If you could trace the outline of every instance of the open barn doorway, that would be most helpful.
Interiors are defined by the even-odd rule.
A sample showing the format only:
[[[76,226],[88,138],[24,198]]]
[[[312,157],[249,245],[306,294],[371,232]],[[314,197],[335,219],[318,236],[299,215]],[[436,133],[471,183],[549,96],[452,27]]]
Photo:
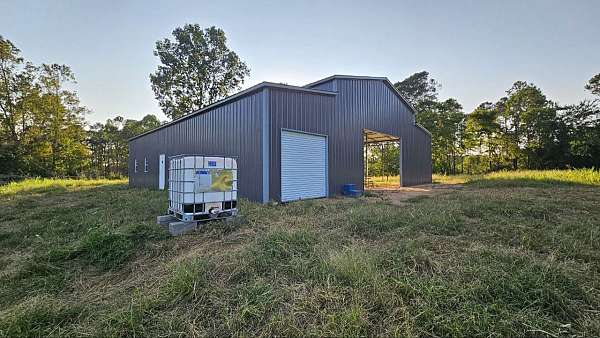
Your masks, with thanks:
[[[397,188],[401,186],[401,156],[401,147],[400,138],[390,135],[365,129],[363,132],[363,146],[364,156],[363,160],[364,166],[364,189],[374,189]]]

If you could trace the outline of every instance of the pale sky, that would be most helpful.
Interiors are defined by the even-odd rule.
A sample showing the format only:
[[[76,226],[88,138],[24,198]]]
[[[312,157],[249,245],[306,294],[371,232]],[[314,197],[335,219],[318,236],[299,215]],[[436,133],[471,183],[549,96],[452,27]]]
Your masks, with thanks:
[[[384,76],[395,82],[424,69],[442,84],[441,98],[455,97],[467,113],[481,102],[498,100],[516,80],[526,80],[537,84],[549,98],[562,104],[576,103],[587,96],[582,86],[595,74],[600,73],[600,1],[519,0],[515,1],[258,1],[28,1],[0,0],[0,34],[17,45],[25,58],[35,63],[62,63],[72,67],[78,82],[75,88],[83,104],[93,112],[86,118],[91,121],[103,121],[117,115],[138,119],[151,112],[164,119],[151,89],[148,75],[156,69],[157,59],[153,54],[155,41],[170,36],[173,29],[186,23],[198,23],[203,27],[216,26],[225,30],[230,47],[251,67],[251,74],[243,88],[265,81],[302,85],[335,74]]]

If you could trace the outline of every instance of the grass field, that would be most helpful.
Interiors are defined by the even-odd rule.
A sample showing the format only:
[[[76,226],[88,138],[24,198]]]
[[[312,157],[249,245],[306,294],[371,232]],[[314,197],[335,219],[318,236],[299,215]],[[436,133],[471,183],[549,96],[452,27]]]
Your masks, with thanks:
[[[170,337],[191,336],[459,336],[491,337],[500,336],[550,337],[567,336],[600,336],[600,173],[591,171],[510,172],[473,177],[435,177],[438,183],[463,183],[461,189],[410,199],[401,208],[378,196],[355,199],[337,198],[264,206],[242,201],[241,215],[233,223],[211,222],[200,232],[173,239],[154,221],[166,209],[166,192],[128,188],[126,181],[32,180],[0,187],[0,336]]]
[[[375,187],[394,187],[399,186],[400,180],[399,176],[373,176],[369,178]]]

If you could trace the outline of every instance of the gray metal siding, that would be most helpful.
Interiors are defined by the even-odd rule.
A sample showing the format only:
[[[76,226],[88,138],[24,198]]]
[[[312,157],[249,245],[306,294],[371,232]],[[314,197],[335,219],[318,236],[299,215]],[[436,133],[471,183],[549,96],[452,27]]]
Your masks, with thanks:
[[[239,196],[256,201],[262,201],[262,186],[261,133],[263,129],[261,123],[262,104],[263,96],[261,90],[236,100],[142,136],[129,142],[130,153],[129,160],[129,181],[131,186],[157,188],[158,184],[158,166],[159,154],[164,153],[167,157],[180,154],[202,154],[212,156],[233,156],[238,158],[239,178]],[[138,158],[138,163],[142,163],[145,155],[150,161],[149,173],[143,173],[143,168],[136,173],[133,172],[133,160]]]
[[[401,155],[402,185],[407,186],[431,182],[431,146],[429,134],[414,124],[414,117],[410,109],[384,81],[360,79],[334,79],[318,84],[315,88],[333,90],[338,94],[334,96],[312,94],[276,89],[270,90],[270,176],[270,199],[281,200],[280,181],[281,170],[280,165],[281,159],[280,140],[281,128],[328,135],[329,195],[339,194],[344,183],[356,183],[360,188],[363,184],[363,130],[368,129],[399,137],[401,141]]]
[[[428,133],[415,125],[411,110],[384,81],[376,79],[335,78],[318,84],[314,88],[335,91],[338,95],[289,89],[274,85],[244,95],[222,105],[141,136],[130,141],[129,174],[131,186],[156,188],[158,184],[158,155],[164,153],[167,157],[180,154],[196,154],[232,156],[238,156],[240,196],[256,201],[264,201],[263,186],[268,187],[270,200],[281,200],[281,129],[296,130],[328,136],[329,195],[339,194],[344,183],[363,184],[363,130],[368,129],[399,137],[401,141],[401,154],[402,186],[431,183],[431,141]],[[143,173],[144,156],[149,160],[149,173]],[[134,174],[134,159],[138,160],[139,170]],[[268,167],[263,172],[263,163],[268,163]],[[263,155],[263,149],[269,152]],[[265,176],[269,179],[263,182]]]
[[[355,132],[362,136],[360,124],[365,128],[399,137],[401,141],[401,165],[402,185],[406,186],[427,183],[431,183],[431,157],[430,138],[428,134],[414,124],[414,116],[408,105],[400,99],[395,91],[384,81],[364,80],[337,79],[337,89],[340,94],[335,98],[341,102],[340,107],[346,106],[352,113],[352,128],[359,129]],[[363,184],[363,156],[361,147],[361,154],[352,153],[353,159],[360,158],[360,179],[352,182]],[[341,167],[351,166],[351,162],[340,162]],[[352,141],[362,145],[362,141],[353,136]],[[344,146],[348,146],[348,143],[340,143]],[[345,182],[339,182],[340,186]],[[352,179],[356,179],[355,174]]]
[[[326,81],[315,85],[310,87],[312,89],[316,89],[330,91],[335,91],[334,84],[333,80],[329,81]]]
[[[275,200],[281,200],[281,147],[280,142],[282,129],[297,130],[315,134],[328,135],[331,116],[334,110],[334,95],[326,95],[287,90],[276,88],[269,88],[270,136],[270,170],[270,199]],[[331,163],[331,155],[329,155],[329,163]]]
[[[416,127],[412,129],[411,137],[408,139],[411,141],[407,152],[403,154],[404,172],[405,180],[401,183],[406,186],[428,183],[431,183],[432,175],[432,163],[431,142],[431,138],[429,134],[421,128]]]
[[[330,88],[335,88],[338,95],[335,96],[335,109],[330,116],[331,127],[329,131],[330,141],[330,194],[339,194],[344,183],[354,183],[361,187],[363,183],[363,130],[368,129],[399,137],[401,141],[401,154],[402,186],[413,185],[431,182],[431,152],[429,135],[415,125],[411,110],[384,81],[378,80],[354,79],[332,79]]]

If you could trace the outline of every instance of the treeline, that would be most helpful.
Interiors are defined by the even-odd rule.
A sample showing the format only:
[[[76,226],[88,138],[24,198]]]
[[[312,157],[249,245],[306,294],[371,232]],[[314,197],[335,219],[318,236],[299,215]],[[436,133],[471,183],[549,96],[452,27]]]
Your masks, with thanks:
[[[70,89],[75,82],[74,74],[68,66],[55,64],[35,65],[21,57],[19,49],[10,41],[0,36],[0,175],[5,176],[34,176],[49,177],[72,176],[119,176],[127,174],[127,139],[145,131],[159,126],[160,122],[154,115],[148,115],[140,121],[118,118],[88,126],[84,118],[88,110],[80,104],[76,92]]]
[[[402,81],[395,83],[395,87],[417,110],[417,121],[432,133],[432,152],[434,172],[447,174],[466,173],[478,173],[506,169],[533,169],[600,168],[600,74],[592,77],[584,87],[596,97],[574,105],[562,106],[546,97],[540,89],[532,83],[518,81],[506,91],[506,95],[495,102],[483,102],[472,112],[466,114],[456,99],[438,100],[439,83],[429,77],[428,72],[419,72]]]
[[[90,150],[90,159],[89,172],[91,176],[101,177],[126,176],[128,168],[128,142],[127,140],[146,131],[156,128],[161,124],[157,117],[149,114],[140,120],[125,119],[119,116],[113,119],[109,119],[104,123],[95,123],[89,128],[87,142],[88,147]]]
[[[497,102],[482,102],[473,112],[465,113],[461,104],[455,99],[438,100],[440,85],[424,71],[393,84],[417,111],[417,121],[432,133],[433,172],[449,174],[462,173],[475,173],[505,169],[543,169],[593,167],[600,168],[600,73],[592,78],[584,87],[596,97],[570,106],[562,106],[546,97],[540,89],[530,82],[516,81]],[[20,51],[14,44],[0,36],[0,175],[56,177],[61,176],[119,176],[127,174],[128,139],[161,124],[155,115],[148,115],[139,121],[119,117],[91,125],[84,120],[88,110],[82,106],[72,87],[76,80],[69,66],[54,64],[34,65],[20,57]],[[153,91],[165,114],[174,119],[226,96],[242,84],[249,71],[245,63],[227,47],[224,31],[214,27],[203,29],[198,25],[186,25],[173,31],[173,40],[165,39],[157,41],[154,53],[162,64],[150,77]],[[371,150],[369,175],[396,175],[398,171],[398,150],[393,144]],[[193,74],[194,81],[187,81],[188,74]],[[375,158],[384,158],[380,164]]]

